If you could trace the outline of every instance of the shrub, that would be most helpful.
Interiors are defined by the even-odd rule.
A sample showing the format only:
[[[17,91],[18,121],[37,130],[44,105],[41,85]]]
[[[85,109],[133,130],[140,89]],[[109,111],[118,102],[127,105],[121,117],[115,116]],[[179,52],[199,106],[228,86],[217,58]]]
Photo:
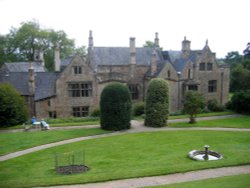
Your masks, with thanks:
[[[136,116],[140,116],[144,114],[145,112],[145,107],[144,102],[138,102],[134,104],[133,107],[133,115]]]
[[[232,109],[237,112],[240,113],[244,113],[249,114],[250,112],[250,90],[248,90],[244,91],[238,92],[234,94],[231,100],[232,102]]]
[[[216,112],[220,112],[225,110],[224,106],[219,104],[217,100],[215,99],[210,99],[212,100],[208,100],[207,103],[207,107],[209,111]]]
[[[196,121],[196,117],[198,113],[200,113],[205,106],[205,100],[203,96],[199,92],[190,90],[185,93],[184,104],[184,112],[185,112],[190,115],[190,122],[188,123],[195,123]]]
[[[11,126],[23,123],[27,121],[28,115],[28,109],[25,103],[25,101],[23,97],[9,84],[0,84],[0,102],[1,106],[0,111],[0,127],[9,126]]]
[[[148,89],[146,94],[145,115],[145,126],[156,127],[162,127],[167,125],[167,121],[169,110],[169,94],[168,85],[167,81],[164,80],[159,78],[153,78],[149,83]]]
[[[97,108],[93,109],[90,115],[92,117],[100,117],[101,112],[100,109],[101,108]]]
[[[119,83],[111,83],[104,88],[101,94],[100,106],[101,112],[101,119],[100,117],[101,128],[105,130],[115,130],[130,129],[131,111],[132,104],[131,100],[131,96],[128,88],[126,85]]]

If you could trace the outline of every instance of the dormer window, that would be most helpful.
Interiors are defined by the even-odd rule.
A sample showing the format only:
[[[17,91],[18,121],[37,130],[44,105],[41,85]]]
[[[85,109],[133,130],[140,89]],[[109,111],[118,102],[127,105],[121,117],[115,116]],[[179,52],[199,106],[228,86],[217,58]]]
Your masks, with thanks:
[[[82,74],[82,67],[80,66],[74,66],[73,69],[74,74]]]

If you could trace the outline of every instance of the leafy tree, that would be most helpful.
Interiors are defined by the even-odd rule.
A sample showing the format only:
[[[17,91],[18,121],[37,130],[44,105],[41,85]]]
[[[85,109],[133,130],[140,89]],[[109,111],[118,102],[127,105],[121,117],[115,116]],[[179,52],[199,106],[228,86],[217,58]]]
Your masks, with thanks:
[[[0,127],[16,125],[22,123],[23,123],[27,120],[28,116],[28,109],[26,105],[23,97],[9,84],[0,84],[0,102],[1,106],[0,111]]]
[[[147,40],[143,46],[144,47],[154,48],[155,46],[154,42],[148,40],[148,42]]]
[[[52,29],[44,29],[40,28],[39,22],[32,20],[34,21],[25,22],[21,23],[21,28],[16,28],[12,27],[9,34],[4,36],[0,36],[0,63],[7,62],[32,61],[36,59],[36,55],[39,51],[44,53],[45,64],[48,70],[53,70],[54,66],[54,48],[59,45],[61,58],[65,58],[72,54],[76,53],[75,48],[74,40],[68,38],[66,33],[63,31],[55,31]]]
[[[185,112],[190,115],[190,119],[189,123],[196,123],[196,118],[197,114],[201,112],[201,111],[205,106],[205,98],[200,93],[196,91],[190,91],[192,90],[188,91],[185,94],[183,106],[184,106],[184,112]]]
[[[232,109],[237,112],[239,113],[243,113],[250,114],[250,90],[248,90],[244,91],[236,92],[233,96],[231,100],[232,104],[230,105],[232,105]]]
[[[153,78],[149,83],[148,89],[146,94],[145,115],[145,126],[156,127],[162,127],[167,125],[167,120],[169,112],[169,95],[168,82],[163,79],[157,78]]]
[[[123,84],[119,83],[111,83],[104,88],[101,94],[100,106],[101,114],[101,128],[107,130],[112,130],[116,131],[119,130],[128,129],[130,128],[131,112],[132,103],[131,100],[131,95],[127,86]]]

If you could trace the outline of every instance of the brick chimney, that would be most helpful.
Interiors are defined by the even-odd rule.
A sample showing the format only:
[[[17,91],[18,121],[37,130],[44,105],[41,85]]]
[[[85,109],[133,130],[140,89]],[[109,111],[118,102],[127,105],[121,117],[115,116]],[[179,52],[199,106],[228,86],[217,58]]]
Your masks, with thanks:
[[[59,45],[58,43],[55,47],[54,55],[54,59],[55,71],[58,72],[60,71],[61,62],[60,57],[60,50]]]
[[[156,48],[159,48],[160,47],[159,44],[158,32],[156,32],[155,35],[154,44]]]
[[[156,74],[157,70],[157,56],[155,55],[157,55],[155,50],[154,49],[152,54],[151,61],[151,76],[154,76]]]

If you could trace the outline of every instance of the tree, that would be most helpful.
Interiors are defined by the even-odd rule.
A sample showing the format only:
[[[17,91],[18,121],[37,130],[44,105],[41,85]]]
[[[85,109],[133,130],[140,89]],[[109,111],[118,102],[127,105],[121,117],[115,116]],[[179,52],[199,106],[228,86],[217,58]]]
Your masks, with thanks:
[[[167,125],[167,122],[169,110],[169,95],[168,82],[163,79],[157,78],[153,78],[149,83],[148,89],[146,94],[145,115],[145,126],[156,127],[162,127]]]
[[[0,111],[0,127],[16,125],[22,123],[26,122],[28,117],[28,109],[26,105],[23,97],[9,84],[0,84],[0,102],[1,106]]]
[[[30,61],[35,61],[37,52],[43,52],[44,54],[45,64],[48,70],[53,70],[54,66],[54,48],[58,45],[60,48],[60,54],[61,58],[65,58],[75,53],[75,47],[74,40],[68,38],[66,33],[63,31],[55,31],[52,29],[42,29],[37,21],[33,20],[34,21],[30,21],[21,23],[21,28],[16,28],[12,27],[10,30],[10,33],[4,36],[0,36],[0,63],[7,62]]]
[[[144,47],[154,48],[155,47],[155,43],[151,41],[148,40],[148,42],[147,40],[143,46]]]
[[[231,100],[232,104],[232,109],[237,112],[240,113],[250,114],[250,90],[248,90],[244,91],[236,92],[233,96]]]
[[[190,90],[185,93],[184,102],[184,112],[185,112],[190,115],[190,119],[189,123],[196,123],[196,118],[197,114],[201,112],[201,111],[205,106],[205,100],[203,96],[199,92]]]
[[[132,103],[131,100],[131,95],[127,86],[123,84],[119,83],[111,83],[104,88],[101,94],[100,106],[101,114],[101,128],[105,130],[112,130],[116,131],[119,130],[128,129],[130,128],[131,112]]]

